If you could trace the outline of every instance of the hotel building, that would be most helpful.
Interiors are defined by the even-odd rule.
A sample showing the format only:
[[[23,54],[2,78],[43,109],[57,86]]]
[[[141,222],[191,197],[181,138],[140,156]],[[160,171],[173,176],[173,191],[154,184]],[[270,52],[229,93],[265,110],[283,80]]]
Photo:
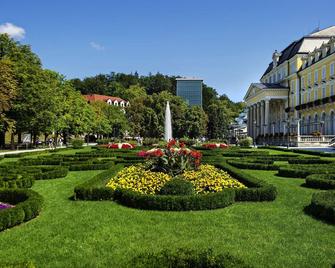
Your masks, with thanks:
[[[285,145],[289,143],[294,146],[328,145],[331,139],[335,137],[335,94],[334,90],[335,78],[335,25],[303,37],[293,42],[281,52],[275,51],[272,57],[272,61],[261,78],[259,83],[252,83],[249,88],[244,98],[248,109],[248,135],[254,138],[258,144],[266,144]]]

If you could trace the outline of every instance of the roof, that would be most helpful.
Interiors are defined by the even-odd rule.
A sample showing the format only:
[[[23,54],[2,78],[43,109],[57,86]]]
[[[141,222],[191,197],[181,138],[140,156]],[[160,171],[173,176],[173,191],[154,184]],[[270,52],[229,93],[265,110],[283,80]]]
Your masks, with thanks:
[[[183,77],[179,78],[176,78],[177,81],[203,81],[203,79],[194,77]]]
[[[279,84],[275,83],[252,83],[251,85],[256,87],[260,89],[287,89],[287,87],[285,87]]]
[[[103,101],[107,102],[109,100],[121,102],[127,102],[127,101],[121,98],[117,97],[110,96],[104,95],[95,94],[91,94],[89,95],[83,95],[83,96],[86,100],[91,102],[98,101]]]
[[[293,42],[282,51],[281,50],[281,55],[277,64],[278,65],[279,65],[295,56],[297,54],[306,54],[312,51],[317,47],[321,46],[323,42],[327,42],[333,36],[335,36],[335,26],[331,26],[331,27],[326,28],[303,37]],[[268,73],[273,69],[273,62],[271,62],[262,77],[266,75]]]

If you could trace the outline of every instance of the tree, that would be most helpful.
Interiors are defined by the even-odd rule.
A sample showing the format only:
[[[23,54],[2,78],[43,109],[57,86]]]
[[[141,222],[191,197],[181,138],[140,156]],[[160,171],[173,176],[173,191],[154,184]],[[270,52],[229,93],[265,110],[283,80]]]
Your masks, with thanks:
[[[184,126],[185,127],[184,131],[184,135],[190,138],[198,138],[207,134],[207,129],[208,119],[207,115],[204,111],[200,106],[192,106],[194,107],[190,107],[185,115],[185,119]]]

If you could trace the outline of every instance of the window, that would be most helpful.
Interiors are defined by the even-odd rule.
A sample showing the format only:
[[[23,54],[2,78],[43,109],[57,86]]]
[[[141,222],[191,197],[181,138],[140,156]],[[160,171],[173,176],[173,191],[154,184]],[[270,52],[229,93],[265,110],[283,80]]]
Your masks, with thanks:
[[[330,96],[334,96],[334,84],[333,84],[331,85],[330,86]]]
[[[314,75],[314,83],[318,83],[318,70],[315,70]]]
[[[272,83],[272,77],[270,75],[269,79],[269,83]]]
[[[311,90],[309,90],[308,95],[307,102],[310,102],[311,100]]]
[[[322,98],[325,98],[326,96],[326,86],[323,86],[322,89]]]
[[[333,63],[335,62],[331,63],[330,68],[330,75],[334,75],[335,73],[335,63]]]
[[[322,80],[325,80],[326,78],[326,67],[325,65],[322,69]]]
[[[301,79],[301,88],[304,89],[305,87],[305,79],[303,76]]]
[[[314,100],[317,100],[318,98],[318,88],[315,88],[314,91]]]
[[[291,73],[290,71],[291,74],[297,71],[296,70],[295,62],[291,62],[290,67],[290,69]]]
[[[311,84],[311,73],[308,74],[308,78],[307,83],[309,87]]]

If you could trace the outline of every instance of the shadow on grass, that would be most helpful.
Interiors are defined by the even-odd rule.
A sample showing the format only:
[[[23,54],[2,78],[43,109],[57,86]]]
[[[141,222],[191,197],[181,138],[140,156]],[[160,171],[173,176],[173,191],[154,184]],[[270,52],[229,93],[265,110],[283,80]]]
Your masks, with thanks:
[[[311,204],[304,208],[304,213],[309,216],[328,225],[332,225],[332,227],[335,223],[335,222],[332,222],[328,217],[323,215],[324,214],[320,212],[320,213],[313,208]]]

